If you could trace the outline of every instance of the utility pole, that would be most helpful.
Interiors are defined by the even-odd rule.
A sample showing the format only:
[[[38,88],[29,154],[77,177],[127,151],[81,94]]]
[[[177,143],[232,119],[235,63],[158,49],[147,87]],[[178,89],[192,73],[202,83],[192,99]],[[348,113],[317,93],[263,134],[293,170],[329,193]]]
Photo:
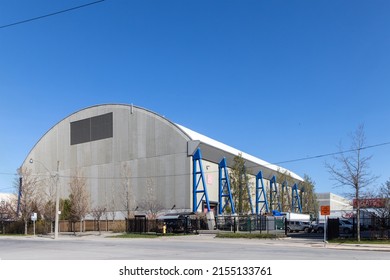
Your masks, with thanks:
[[[59,166],[60,162],[58,160],[57,163],[57,170],[55,182],[56,188],[56,195],[55,212],[55,228],[54,239],[58,239],[59,225],[59,199],[60,199],[58,183],[59,179]]]

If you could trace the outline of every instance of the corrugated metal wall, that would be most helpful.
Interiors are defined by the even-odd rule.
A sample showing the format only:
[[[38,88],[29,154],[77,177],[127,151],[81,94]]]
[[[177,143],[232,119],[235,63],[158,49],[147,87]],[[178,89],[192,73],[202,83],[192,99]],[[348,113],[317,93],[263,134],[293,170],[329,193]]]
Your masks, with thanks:
[[[124,105],[103,105],[85,109],[74,114],[63,120],[46,133],[35,146],[25,160],[23,166],[32,169],[33,173],[44,178],[56,173],[57,161],[59,161],[59,169],[61,193],[61,197],[67,197],[70,178],[78,172],[79,176],[85,177],[91,194],[92,206],[114,204],[117,211],[124,210],[123,199],[124,194],[123,190],[126,184],[126,176],[129,180],[127,184],[130,191],[133,195],[131,202],[135,208],[147,197],[151,190],[164,208],[170,209],[175,205],[177,209],[191,209],[191,158],[187,154],[187,145],[188,137],[173,124],[162,117],[149,111],[136,107]],[[113,112],[113,137],[85,143],[71,145],[70,124],[77,121],[102,115]],[[33,165],[29,161],[30,157],[34,159]]]

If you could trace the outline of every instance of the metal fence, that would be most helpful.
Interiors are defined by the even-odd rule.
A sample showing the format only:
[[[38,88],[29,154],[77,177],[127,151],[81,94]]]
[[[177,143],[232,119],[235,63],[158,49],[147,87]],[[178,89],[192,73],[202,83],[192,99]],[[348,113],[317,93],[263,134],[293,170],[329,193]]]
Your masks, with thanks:
[[[166,233],[197,233],[201,230],[214,230],[236,232],[244,232],[273,233],[278,231],[281,233],[285,232],[285,221],[284,217],[263,216],[252,215],[238,216],[218,216],[212,221],[208,221],[205,216],[192,215],[183,220],[173,221],[167,221],[156,219],[148,219],[145,217],[137,217],[123,221],[115,221],[122,224],[121,228],[118,232],[125,231],[135,233],[143,233],[152,232],[158,234],[163,232],[163,228],[165,224]],[[365,217],[360,219],[360,235],[362,239],[385,239],[390,240],[390,218],[381,218],[373,216],[374,217]],[[328,227],[328,236],[335,238],[357,238],[357,223],[356,218],[349,220],[352,225],[349,231],[345,231],[338,221]],[[0,234],[7,234],[24,233],[24,223],[20,221],[10,221],[0,223]],[[94,221],[86,221],[85,231],[101,230],[113,230],[115,224],[109,224],[102,220],[100,226]],[[46,234],[50,233],[52,229],[50,223],[46,223],[42,221],[38,221],[36,225],[36,234]],[[62,220],[60,232],[65,232],[73,230],[62,226],[70,223]],[[32,224],[29,222],[28,229],[29,234],[32,233]],[[310,239],[310,233],[306,236]],[[210,228],[209,225],[216,225]]]
[[[165,225],[165,233],[198,233],[199,230],[208,230],[206,218],[196,217],[186,217],[182,219],[170,219],[166,220],[152,219],[148,219],[143,216],[141,216],[126,220],[126,231],[130,233],[163,233]]]
[[[264,232],[285,231],[285,221],[284,217],[263,216],[257,215],[245,215],[243,216],[220,216],[216,217],[216,229],[224,231],[228,231],[237,232],[237,231],[244,232],[257,232],[261,233]]]
[[[285,231],[285,222],[284,218],[266,216],[248,215],[243,216],[218,216],[212,221],[208,221],[206,217],[201,217],[197,216],[191,217],[186,217],[185,219],[169,220],[148,219],[145,217],[134,217],[136,218],[126,220],[126,224],[127,232],[134,233],[145,233],[149,232],[162,233],[164,225],[167,233],[196,233],[200,230],[215,230],[237,232],[263,232],[267,233],[273,231]],[[209,224],[215,224],[214,228],[209,228]]]
[[[390,218],[383,218],[372,216],[374,217],[365,217],[360,219],[360,230],[361,238],[368,239],[390,239]],[[352,237],[356,236],[357,232],[357,221],[355,217],[354,219],[352,219],[353,228]]]
[[[390,240],[390,218],[382,218],[373,216],[371,217],[364,217],[360,219],[360,238],[364,240],[378,240],[383,239]],[[347,239],[349,238],[354,239],[357,237],[357,219],[355,218],[347,220],[336,218],[329,218],[328,220],[327,233],[328,239],[344,238]]]

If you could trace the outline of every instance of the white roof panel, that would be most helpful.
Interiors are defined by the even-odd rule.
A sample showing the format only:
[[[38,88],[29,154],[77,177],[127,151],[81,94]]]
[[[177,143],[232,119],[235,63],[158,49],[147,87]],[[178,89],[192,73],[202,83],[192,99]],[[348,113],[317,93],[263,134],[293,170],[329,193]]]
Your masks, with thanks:
[[[197,140],[201,142],[214,147],[222,150],[234,155],[242,154],[243,158],[259,165],[259,166],[263,166],[274,171],[283,173],[287,172],[295,179],[300,180],[298,181],[303,181],[303,178],[296,174],[282,167],[275,165],[253,156],[234,148],[223,143],[208,137],[178,124],[176,124],[179,128],[183,130],[191,139],[195,141]]]

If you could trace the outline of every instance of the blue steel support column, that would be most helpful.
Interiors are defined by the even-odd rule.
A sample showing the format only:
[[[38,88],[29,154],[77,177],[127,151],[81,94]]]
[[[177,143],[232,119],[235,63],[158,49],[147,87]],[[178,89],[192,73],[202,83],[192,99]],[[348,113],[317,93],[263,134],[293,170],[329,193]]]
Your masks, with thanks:
[[[198,209],[204,198],[206,203],[206,204],[208,212],[210,211],[210,205],[209,200],[206,183],[204,176],[202,161],[202,157],[200,148],[199,147],[193,156],[193,212],[197,212]],[[198,194],[202,194],[200,198],[198,203]],[[201,189],[200,187],[201,183],[203,188]]]
[[[256,177],[256,215],[262,214],[261,213],[262,211],[265,207],[265,212],[268,213],[269,211],[268,201],[266,191],[264,185],[262,173],[260,170]],[[259,206],[260,203],[263,203],[262,207]]]
[[[292,212],[297,212],[296,210],[300,211],[298,212],[301,213],[302,213],[302,208],[300,198],[298,192],[298,184],[297,186],[296,182],[292,188]]]
[[[218,210],[219,215],[223,214],[224,211],[227,205],[230,203],[231,209],[232,214],[235,214],[235,209],[234,202],[233,200],[231,191],[229,175],[227,167],[226,159],[224,157],[219,164],[219,212]]]
[[[280,199],[279,196],[277,184],[276,180],[276,176],[274,175],[270,181],[270,205],[271,211],[274,210],[281,211]]]

